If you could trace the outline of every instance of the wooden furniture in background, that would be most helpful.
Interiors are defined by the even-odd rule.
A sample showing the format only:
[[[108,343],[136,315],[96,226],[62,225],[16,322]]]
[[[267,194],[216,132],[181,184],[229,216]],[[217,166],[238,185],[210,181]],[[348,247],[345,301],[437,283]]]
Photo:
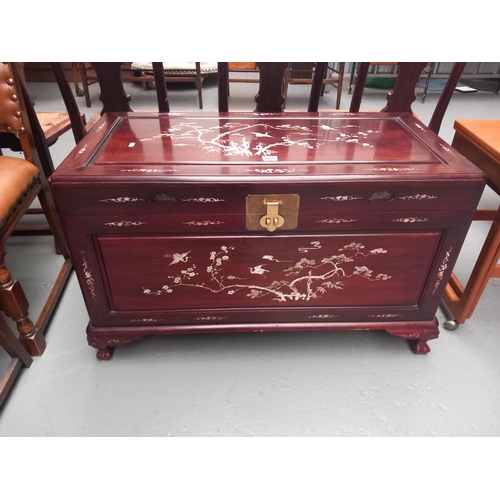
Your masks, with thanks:
[[[129,104],[130,100],[130,96],[125,91],[123,85],[122,68],[123,62],[93,62],[92,65],[96,73],[99,82],[100,90],[99,98],[103,104],[101,114],[112,111],[133,111]],[[163,62],[156,62],[152,64],[158,108],[159,112],[170,112],[166,83],[164,76]]]
[[[206,63],[195,62],[192,71],[188,69],[185,64],[181,70],[180,64],[178,69],[173,69],[166,66],[167,63],[162,63],[164,67],[164,77],[165,83],[180,83],[191,82],[195,84],[198,92],[199,109],[203,108],[202,90],[204,78],[212,72],[206,67]],[[123,83],[142,83],[146,85],[152,84],[156,84],[156,79],[154,73],[153,63],[149,62],[123,62],[121,68],[121,79]],[[98,76],[93,63],[74,63],[74,72],[75,90],[78,95],[84,95],[86,101],[87,107],[90,107],[91,101],[88,86],[99,81]],[[82,82],[83,89],[80,89],[77,82]]]
[[[285,75],[284,92],[286,100],[289,84],[312,84],[313,80],[312,76],[316,70],[316,63],[289,63],[289,67]],[[321,97],[323,97],[327,86],[330,85],[337,89],[336,102],[335,109],[340,109],[342,91],[345,67],[345,63],[340,61],[338,70],[328,65],[325,69],[321,90]],[[298,64],[308,65],[302,69]]]
[[[500,266],[498,262],[500,255],[500,210],[476,210],[474,220],[492,220],[492,224],[472,272],[465,287],[461,284],[456,275],[452,274],[444,296],[444,302],[452,316],[444,325],[449,329],[455,329],[471,317],[490,279],[500,278]],[[496,193],[500,195],[500,120],[460,120],[455,121],[455,134],[452,145],[458,151],[472,162],[486,174],[488,184]]]
[[[285,98],[284,88],[285,80],[285,73],[288,69],[289,63],[285,62],[257,62],[256,64],[259,69],[259,89],[255,99],[256,105],[255,112],[281,112],[284,110]],[[224,112],[229,110],[229,63],[225,62],[218,62],[218,84],[219,112]],[[315,71],[312,83],[308,107],[309,112],[317,111],[321,93],[322,79],[327,63],[316,63],[317,71]]]
[[[412,112],[411,104],[416,100],[415,88],[421,73],[428,63],[420,62],[413,62],[411,63],[399,63],[394,88],[388,93],[387,98],[388,103],[382,110],[382,112]],[[435,108],[428,126],[434,133],[438,134],[445,114],[457,84],[466,64],[464,61],[455,63]],[[371,63],[363,62],[359,63],[358,72],[349,110],[351,112],[359,112],[369,67]]]

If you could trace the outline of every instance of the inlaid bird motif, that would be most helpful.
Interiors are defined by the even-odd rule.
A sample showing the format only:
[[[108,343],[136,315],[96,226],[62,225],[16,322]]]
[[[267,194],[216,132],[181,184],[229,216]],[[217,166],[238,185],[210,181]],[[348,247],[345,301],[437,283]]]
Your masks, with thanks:
[[[249,268],[251,274],[257,274],[262,275],[266,272],[270,272],[262,267],[265,265],[257,265],[257,266]]]
[[[272,138],[272,137],[268,132],[264,133],[256,132],[251,132],[255,137],[260,138],[265,137]]]
[[[173,259],[169,266],[176,264],[180,262],[188,262],[189,256],[188,258],[188,254],[192,251],[188,251],[188,252],[182,254],[178,253],[170,254],[166,254],[165,257],[169,257]]]

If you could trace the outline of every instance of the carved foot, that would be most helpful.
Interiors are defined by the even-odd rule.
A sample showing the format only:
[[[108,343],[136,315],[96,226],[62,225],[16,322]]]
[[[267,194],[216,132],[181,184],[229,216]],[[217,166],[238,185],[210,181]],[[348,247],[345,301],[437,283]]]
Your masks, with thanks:
[[[98,350],[96,354],[97,359],[102,360],[110,360],[112,356],[113,352],[114,349],[110,347],[105,347]]]
[[[426,340],[419,339],[417,340],[413,340],[413,339],[408,341],[413,353],[418,354],[426,354],[430,352],[430,349],[428,345]]]
[[[419,322],[409,322],[405,324],[394,325],[394,327],[387,328],[387,330],[391,335],[406,338],[414,354],[426,354],[430,352],[430,349],[427,343],[430,340],[438,338],[439,332],[437,318],[431,321]]]

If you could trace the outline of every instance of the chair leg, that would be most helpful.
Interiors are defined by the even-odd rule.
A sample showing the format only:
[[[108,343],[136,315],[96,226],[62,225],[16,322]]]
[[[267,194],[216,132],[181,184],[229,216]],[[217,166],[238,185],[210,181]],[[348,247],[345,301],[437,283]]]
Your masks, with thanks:
[[[445,291],[444,301],[457,323],[462,324],[471,317],[476,306],[480,298],[490,279],[494,276],[497,263],[500,257],[500,209],[491,227],[466,286],[460,294],[461,285],[457,283],[453,286],[448,285]]]
[[[18,339],[5,320],[4,316],[0,312],[0,345],[9,355],[12,359],[7,368],[0,378],[0,407],[2,406],[14,384],[15,381],[23,366],[27,368],[31,366],[33,360]]]
[[[0,345],[7,353],[12,358],[19,358],[22,363],[25,367],[31,366],[33,360],[29,354],[22,345],[12,330],[7,323],[2,313],[0,313]]]
[[[202,96],[202,83],[203,81],[201,75],[201,66],[200,62],[196,62],[195,64],[196,68],[196,84],[198,92],[199,106],[200,109],[203,109]]]
[[[345,62],[340,62],[339,65],[338,79],[337,88],[336,109],[338,110],[340,109],[341,99],[343,87],[343,83],[345,67]]]
[[[12,277],[5,264],[5,256],[6,252],[3,243],[0,243],[0,309],[4,311],[6,315],[16,322],[17,329],[20,334],[20,341],[31,356],[41,355],[44,351],[46,347],[46,342],[42,334],[30,319],[28,310],[29,304],[20,283]]]
[[[70,258],[68,247],[60,221],[59,217],[57,214],[55,204],[51,194],[47,185],[43,182],[42,189],[38,196],[42,209],[55,240],[56,253],[64,256],[65,260]]]

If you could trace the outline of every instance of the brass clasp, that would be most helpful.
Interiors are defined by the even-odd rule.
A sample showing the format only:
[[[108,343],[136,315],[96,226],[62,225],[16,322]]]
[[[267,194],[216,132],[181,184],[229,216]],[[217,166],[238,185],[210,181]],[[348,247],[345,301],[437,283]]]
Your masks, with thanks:
[[[265,228],[270,232],[274,232],[278,228],[284,225],[284,218],[278,214],[278,209],[281,204],[281,200],[274,201],[268,200],[264,200],[264,204],[266,205],[267,209],[267,213],[260,218],[260,225]]]
[[[296,229],[298,222],[300,196],[296,194],[267,194],[265,195],[248,195],[246,199],[246,226],[248,230],[260,230],[265,229],[269,232],[274,232],[278,229],[283,230],[287,230]]]

